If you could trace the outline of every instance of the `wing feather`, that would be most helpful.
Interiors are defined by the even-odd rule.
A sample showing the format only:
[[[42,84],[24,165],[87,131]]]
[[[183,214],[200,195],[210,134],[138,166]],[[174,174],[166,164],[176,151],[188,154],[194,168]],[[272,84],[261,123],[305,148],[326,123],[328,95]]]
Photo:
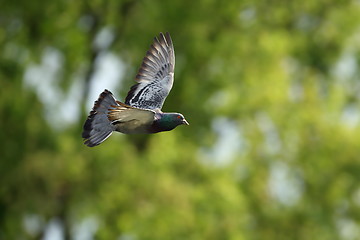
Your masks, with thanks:
[[[151,110],[140,109],[129,106],[119,101],[115,102],[119,105],[113,105],[109,110],[107,115],[109,120],[112,124],[129,122],[134,120],[138,121],[142,124],[146,124],[150,123],[154,120],[155,112]]]
[[[149,133],[149,129],[153,123],[155,119],[155,112],[151,110],[141,109],[132,107],[118,101],[117,100],[117,105],[113,105],[109,110],[107,115],[108,119],[117,131],[127,134],[142,133]]]
[[[138,83],[132,86],[126,98],[125,103],[136,108],[147,109],[161,109],[166,98],[172,88],[174,75],[175,58],[173,44],[169,33],[164,34],[160,33],[159,37],[153,39],[154,41],[143,60],[142,64],[137,74],[135,79]]]

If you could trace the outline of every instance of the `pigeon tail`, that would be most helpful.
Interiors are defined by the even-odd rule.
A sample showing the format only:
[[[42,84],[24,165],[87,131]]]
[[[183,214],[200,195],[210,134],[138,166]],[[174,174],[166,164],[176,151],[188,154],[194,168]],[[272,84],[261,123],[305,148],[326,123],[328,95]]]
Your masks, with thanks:
[[[98,145],[108,138],[116,128],[109,120],[107,115],[109,110],[118,105],[115,99],[110,91],[104,90],[100,95],[98,99],[95,103],[92,110],[89,115],[84,125],[83,130],[82,136],[84,139],[84,144],[90,147],[93,147]]]

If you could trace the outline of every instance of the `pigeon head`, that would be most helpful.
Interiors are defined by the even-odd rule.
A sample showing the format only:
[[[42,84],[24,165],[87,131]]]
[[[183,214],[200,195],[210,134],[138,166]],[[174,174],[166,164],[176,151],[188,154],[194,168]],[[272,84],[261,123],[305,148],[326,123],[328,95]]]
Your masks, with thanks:
[[[189,125],[189,124],[186,120],[182,114],[178,113],[161,113],[158,119],[154,121],[153,126],[153,131],[156,132],[165,131],[169,131],[180,125]]]
[[[165,119],[168,121],[172,122],[177,125],[175,126],[182,125],[189,125],[189,124],[182,114],[178,113],[171,113],[169,114],[165,114]]]

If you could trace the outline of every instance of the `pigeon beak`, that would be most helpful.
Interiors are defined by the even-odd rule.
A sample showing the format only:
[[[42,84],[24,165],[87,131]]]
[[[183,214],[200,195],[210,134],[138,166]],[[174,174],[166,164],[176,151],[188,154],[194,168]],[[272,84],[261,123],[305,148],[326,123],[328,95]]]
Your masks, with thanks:
[[[182,124],[186,125],[190,125],[189,124],[186,119],[183,119],[182,122]]]

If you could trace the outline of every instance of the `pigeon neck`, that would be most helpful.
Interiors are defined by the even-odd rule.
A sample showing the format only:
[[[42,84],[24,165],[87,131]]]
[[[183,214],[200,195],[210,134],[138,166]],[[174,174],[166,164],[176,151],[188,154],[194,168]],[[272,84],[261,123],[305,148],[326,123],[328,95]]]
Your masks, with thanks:
[[[165,131],[169,131],[173,129],[180,124],[174,121],[173,120],[172,116],[165,114],[162,115],[162,116],[154,121],[151,127],[151,130],[153,133]]]

